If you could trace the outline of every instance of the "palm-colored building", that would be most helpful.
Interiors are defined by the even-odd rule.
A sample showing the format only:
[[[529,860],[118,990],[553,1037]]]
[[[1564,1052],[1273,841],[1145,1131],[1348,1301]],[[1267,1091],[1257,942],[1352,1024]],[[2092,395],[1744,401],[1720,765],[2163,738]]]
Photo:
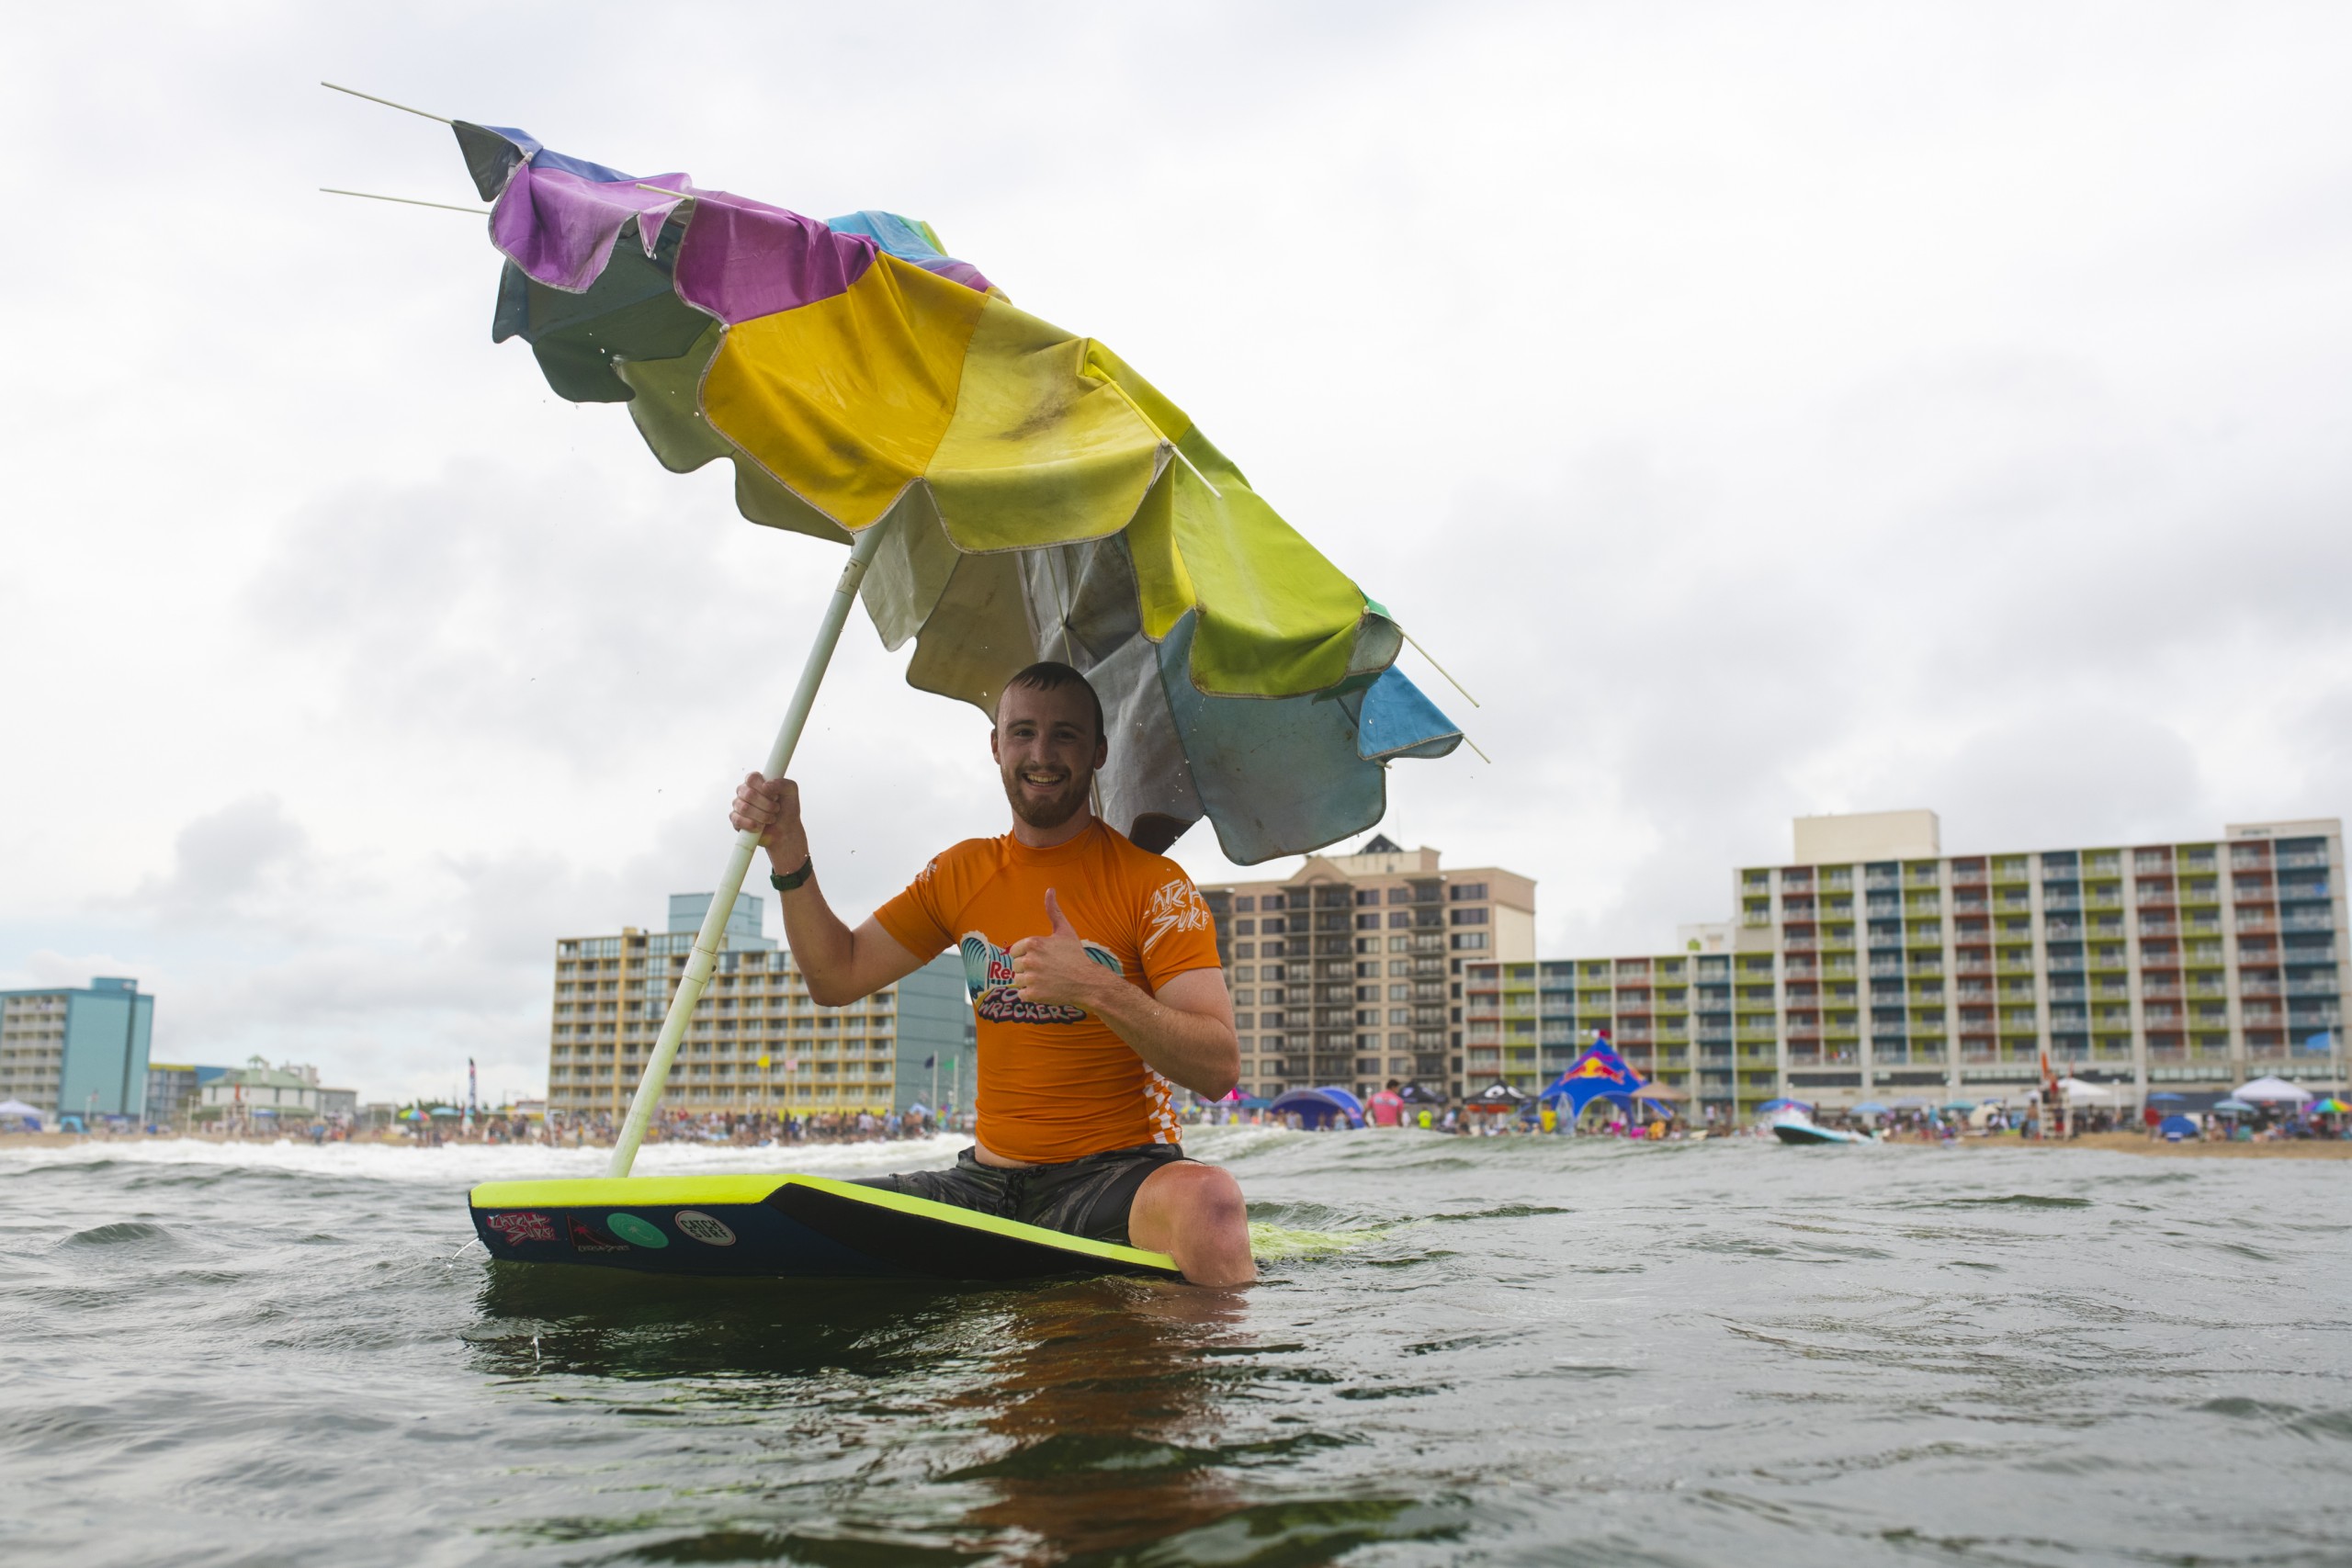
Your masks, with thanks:
[[[789,952],[763,934],[763,901],[748,892],[738,897],[709,986],[698,1002],[665,1089],[663,1107],[695,1111],[888,1112],[933,1097],[970,1103],[976,1066],[974,1031],[960,957],[950,952],[865,1000],[839,1009],[816,1006]],[[563,939],[556,945],[547,1105],[551,1112],[619,1118],[630,1102],[712,896],[672,896],[666,931],[625,928],[616,934]]]
[[[1476,964],[1467,973],[1464,1007],[1472,1068],[1527,1089],[1554,1074],[1593,1027],[1605,1027],[1638,1071],[1686,1090],[1702,1109],[1736,1117],[1783,1093],[1831,1107],[1871,1100],[1974,1100],[2030,1086],[2046,1056],[2053,1069],[2131,1090],[2210,1093],[2266,1073],[2319,1087],[2343,1086],[2342,976],[2351,965],[2340,819],[2243,823],[2205,840],[1946,855],[1934,812],[1911,811],[1799,818],[1791,862],[1735,872],[1736,922],[1685,931],[1684,952],[1661,955]]]

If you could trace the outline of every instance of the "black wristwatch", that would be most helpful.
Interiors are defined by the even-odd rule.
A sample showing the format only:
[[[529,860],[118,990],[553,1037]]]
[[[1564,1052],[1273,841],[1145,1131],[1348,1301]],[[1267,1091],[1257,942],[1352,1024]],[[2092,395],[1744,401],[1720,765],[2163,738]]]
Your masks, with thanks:
[[[772,886],[781,893],[788,893],[806,884],[813,874],[813,857],[806,859],[798,868],[788,874],[772,874],[770,879]]]

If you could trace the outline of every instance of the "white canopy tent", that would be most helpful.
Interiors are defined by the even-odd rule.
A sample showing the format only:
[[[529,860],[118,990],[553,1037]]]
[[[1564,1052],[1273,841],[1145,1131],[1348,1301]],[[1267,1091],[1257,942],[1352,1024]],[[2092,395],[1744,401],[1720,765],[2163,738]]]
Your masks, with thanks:
[[[2233,1097],[2251,1104],[2301,1103],[2310,1101],[2313,1097],[2310,1091],[2274,1076],[2266,1076],[2242,1085],[2233,1091]]]
[[[2058,1087],[2068,1104],[2083,1104],[2104,1105],[2116,1103],[2120,1097],[2115,1087],[2068,1077],[2059,1081]]]

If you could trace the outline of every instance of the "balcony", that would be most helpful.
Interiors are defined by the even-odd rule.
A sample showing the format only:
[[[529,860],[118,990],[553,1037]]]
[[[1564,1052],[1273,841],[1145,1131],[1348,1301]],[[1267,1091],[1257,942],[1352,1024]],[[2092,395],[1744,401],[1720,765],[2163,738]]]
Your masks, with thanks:
[[[2335,928],[2331,910],[2289,912],[2280,919],[2279,929],[2289,931],[2332,931]]]
[[[2303,870],[2325,870],[2330,863],[2324,850],[2314,852],[2297,852],[2278,854],[2276,861],[2277,868],[2282,871]]]

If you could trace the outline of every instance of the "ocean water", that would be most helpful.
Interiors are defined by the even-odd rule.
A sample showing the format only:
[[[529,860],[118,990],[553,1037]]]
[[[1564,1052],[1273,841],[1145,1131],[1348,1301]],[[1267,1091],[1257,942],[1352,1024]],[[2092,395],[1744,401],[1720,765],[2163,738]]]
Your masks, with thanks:
[[[0,1553],[9,1563],[809,1563],[826,1568],[970,1563],[2342,1563],[2352,1560],[2352,1166],[1992,1149],[1789,1149],[1753,1141],[1671,1145],[1208,1130],[1194,1147],[1235,1169],[1280,1257],[1245,1293],[1102,1280],[1011,1290],[842,1283],[679,1282],[490,1268],[469,1238],[462,1192],[489,1177],[597,1174],[597,1152],[151,1145],[0,1153]],[[799,1168],[848,1175],[952,1158],[946,1142],[802,1151]],[[767,1154],[653,1148],[641,1170],[774,1169]]]

